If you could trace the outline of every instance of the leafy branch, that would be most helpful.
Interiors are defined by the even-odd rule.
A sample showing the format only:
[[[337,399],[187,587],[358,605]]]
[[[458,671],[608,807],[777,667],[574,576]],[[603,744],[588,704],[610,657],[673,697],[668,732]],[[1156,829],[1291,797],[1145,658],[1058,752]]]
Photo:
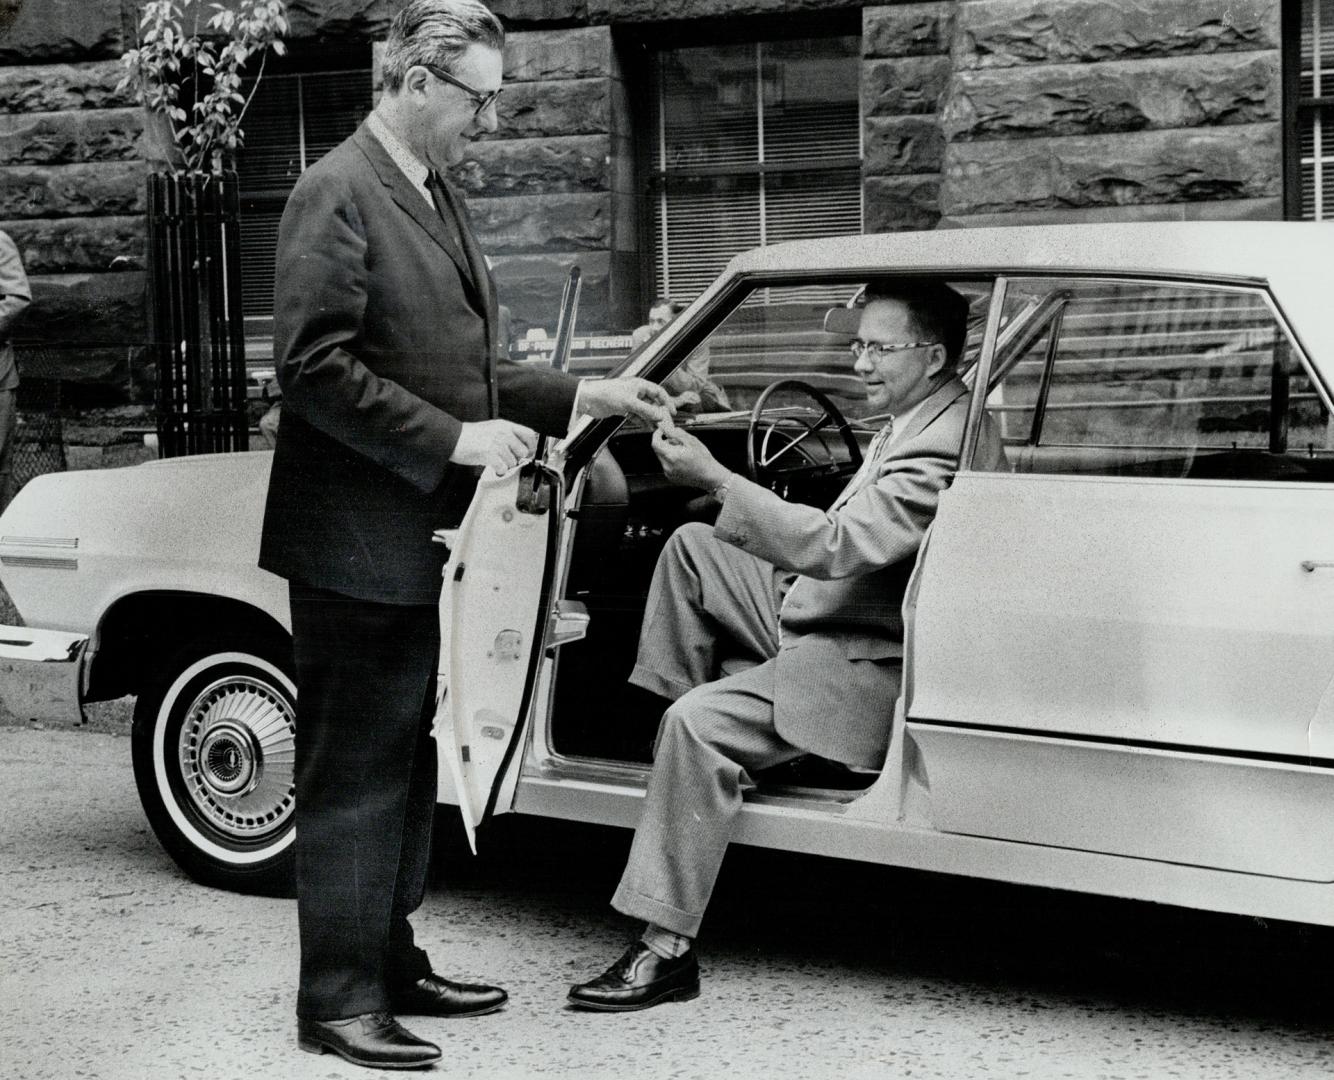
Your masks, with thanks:
[[[171,163],[173,171],[205,176],[220,172],[224,157],[243,145],[242,121],[262,77],[269,50],[281,56],[286,51],[282,38],[289,30],[286,0],[239,0],[228,6],[214,2],[201,34],[200,20],[202,0],[146,0],[138,25],[136,46],[122,56],[123,75],[117,90],[132,90],[144,108],[164,118],[182,162]],[[260,65],[248,96],[242,93],[242,72],[257,54]]]

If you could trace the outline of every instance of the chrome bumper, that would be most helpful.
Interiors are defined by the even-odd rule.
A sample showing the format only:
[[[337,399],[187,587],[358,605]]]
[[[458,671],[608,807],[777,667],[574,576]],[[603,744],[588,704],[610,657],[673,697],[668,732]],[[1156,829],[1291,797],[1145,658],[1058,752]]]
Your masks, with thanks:
[[[81,683],[84,654],[88,641],[87,635],[22,627],[0,626],[0,702],[19,719],[78,724],[84,721],[81,704]]]

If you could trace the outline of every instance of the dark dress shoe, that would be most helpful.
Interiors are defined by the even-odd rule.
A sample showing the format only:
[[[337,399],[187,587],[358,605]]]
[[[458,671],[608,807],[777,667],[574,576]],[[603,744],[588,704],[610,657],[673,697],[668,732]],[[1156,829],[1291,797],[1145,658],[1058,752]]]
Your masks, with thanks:
[[[691,1000],[699,995],[699,968],[693,949],[678,958],[666,959],[660,957],[640,941],[630,946],[621,958],[599,977],[589,982],[572,986],[568,998],[575,1007],[606,1011],[629,1011],[642,1009],[670,1000]]]
[[[497,987],[454,982],[433,973],[408,985],[390,988],[390,1001],[395,1012],[407,1015],[425,1015],[441,1017],[466,1017],[483,1015],[500,1009],[509,1000],[506,991]]]
[[[378,1011],[338,1020],[320,1020],[298,1019],[298,1047],[312,1053],[332,1052],[357,1065],[383,1069],[408,1069],[429,1067],[441,1059],[440,1047],[415,1036],[402,1027],[389,1012]]]

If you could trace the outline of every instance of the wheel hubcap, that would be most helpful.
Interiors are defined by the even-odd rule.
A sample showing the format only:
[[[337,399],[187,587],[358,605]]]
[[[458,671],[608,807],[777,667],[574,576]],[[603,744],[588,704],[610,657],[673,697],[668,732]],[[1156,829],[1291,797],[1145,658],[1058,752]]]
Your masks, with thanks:
[[[234,840],[253,842],[267,838],[286,824],[294,809],[294,718],[291,703],[271,685],[252,677],[238,674],[212,681],[199,692],[184,714],[178,745],[181,775],[189,804],[210,826]]]
[[[260,779],[262,772],[262,752],[250,731],[242,725],[224,720],[209,729],[201,742],[199,754],[202,782],[218,795],[229,796],[248,793]]]

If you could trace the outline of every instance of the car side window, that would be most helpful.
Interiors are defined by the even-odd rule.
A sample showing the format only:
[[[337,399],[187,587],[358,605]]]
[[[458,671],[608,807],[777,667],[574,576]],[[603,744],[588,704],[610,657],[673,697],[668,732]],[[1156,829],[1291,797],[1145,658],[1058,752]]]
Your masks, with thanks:
[[[1015,472],[1205,479],[1326,482],[1334,480],[1334,433],[1326,406],[1262,290],[1128,281],[1014,279],[1009,284],[1003,320],[1005,346],[998,349],[986,404],[1004,439],[1008,467]]]

